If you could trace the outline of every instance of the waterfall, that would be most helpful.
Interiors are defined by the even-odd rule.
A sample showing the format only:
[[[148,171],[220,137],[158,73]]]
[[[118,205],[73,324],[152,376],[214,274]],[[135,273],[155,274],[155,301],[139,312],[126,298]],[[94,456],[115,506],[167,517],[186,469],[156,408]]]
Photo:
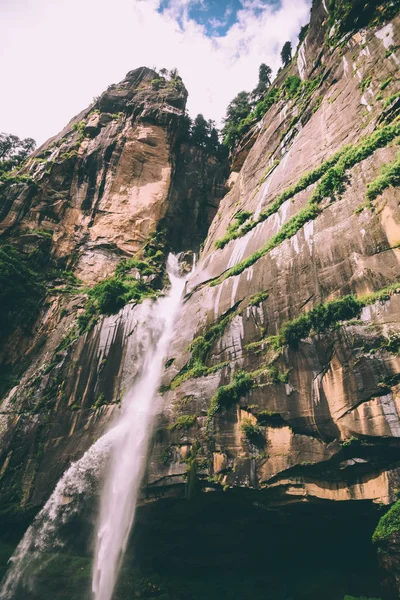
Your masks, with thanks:
[[[135,512],[136,504],[145,465],[146,454],[155,412],[154,398],[159,386],[165,357],[173,332],[173,328],[179,307],[185,281],[177,275],[178,266],[176,258],[170,255],[167,268],[171,283],[169,295],[150,306],[151,315],[145,326],[151,337],[142,371],[136,382],[124,400],[122,411],[118,422],[119,434],[113,445],[111,459],[102,494],[96,541],[92,588],[95,600],[111,600],[114,587],[127,543]]]
[[[71,465],[58,482],[54,491],[25,534],[10,560],[11,564],[0,589],[0,600],[13,600],[18,592],[33,590],[35,583],[35,576],[46,566],[55,550],[62,548],[63,542],[58,529],[78,513],[87,494],[94,494],[98,481],[103,477],[106,465],[105,481],[102,493],[96,540],[93,576],[93,592],[95,600],[110,600],[127,543],[135,512],[136,504],[145,465],[146,455],[154,418],[159,408],[156,398],[168,346],[173,334],[174,323],[179,309],[186,279],[179,276],[179,266],[177,258],[170,253],[167,264],[167,270],[171,285],[168,294],[154,302],[145,302],[141,307],[139,326],[137,332],[142,350],[142,366],[131,389],[125,395],[119,417],[110,430],[93,444],[81,459]]]
[[[10,560],[11,565],[3,581],[0,593],[0,600],[13,600],[18,592],[18,598],[27,597],[25,593],[33,590],[36,576],[50,561],[54,552],[62,548],[64,544],[59,532],[60,528],[79,512],[84,498],[88,493],[95,493],[95,486],[103,472],[103,466],[107,459],[116,431],[112,429],[93,444],[80,460],[72,464],[58,482],[54,491],[44,506],[26,532]]]

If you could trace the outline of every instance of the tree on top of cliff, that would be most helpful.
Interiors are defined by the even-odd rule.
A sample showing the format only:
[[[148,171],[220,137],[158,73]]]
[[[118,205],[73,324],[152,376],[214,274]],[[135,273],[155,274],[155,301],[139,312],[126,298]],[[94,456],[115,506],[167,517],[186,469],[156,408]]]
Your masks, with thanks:
[[[202,114],[198,114],[193,122],[186,112],[181,120],[179,136],[179,142],[191,142],[192,144],[205,150],[207,155],[221,156],[226,154],[226,149],[222,147],[219,137],[219,133],[216,127],[215,121],[211,120],[206,120]]]
[[[198,114],[194,120],[192,126],[191,134],[193,142],[197,145],[202,147],[206,147],[207,138],[209,133],[208,123],[202,114]]]
[[[257,85],[252,92],[251,97],[257,102],[265,93],[268,89],[271,84],[271,80],[272,70],[269,66],[264,63],[262,63],[259,68],[259,80]]]
[[[307,35],[309,28],[309,23],[301,27],[298,37],[299,41],[299,45],[300,44],[303,42]]]
[[[225,120],[237,124],[239,124],[242,119],[243,119],[250,113],[251,107],[249,99],[249,93],[245,91],[242,91],[229,103]]]
[[[289,64],[292,59],[292,49],[291,42],[287,41],[284,45],[281,52],[281,57],[283,64],[285,67]]]
[[[262,63],[259,68],[259,82],[266,83],[264,84],[270,85],[271,83],[270,77],[272,73],[272,71],[271,67],[270,67],[264,63]]]
[[[20,139],[20,138],[12,134],[0,133],[0,173],[9,171],[19,166],[36,147],[36,142],[31,138]]]
[[[211,120],[206,120],[202,114],[198,114],[192,123],[190,133],[191,140],[196,146],[204,148],[208,154],[216,156],[219,155],[221,149],[221,145],[218,132],[215,121]]]
[[[219,153],[221,149],[221,144],[219,138],[218,131],[215,126],[215,122],[210,120],[209,123],[209,132],[210,130],[209,136],[207,142],[207,146],[210,152],[215,155]]]
[[[224,137],[224,144],[232,148],[238,136],[238,128],[242,120],[243,120],[251,113],[250,95],[247,91],[242,91],[229,103],[224,121],[224,126],[222,130],[222,133]]]
[[[191,138],[191,134],[193,122],[186,110],[185,113],[181,118],[180,121],[179,134],[178,132],[179,141],[182,142],[186,142],[190,140]]]

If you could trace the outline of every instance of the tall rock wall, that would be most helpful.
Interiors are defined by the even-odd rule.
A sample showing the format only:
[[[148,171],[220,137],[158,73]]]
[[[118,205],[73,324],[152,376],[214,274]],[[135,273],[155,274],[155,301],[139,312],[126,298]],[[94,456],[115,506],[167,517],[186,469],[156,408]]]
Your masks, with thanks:
[[[42,504],[69,463],[79,457],[102,432],[119,409],[121,397],[136,375],[142,349],[134,334],[142,305],[132,302],[118,312],[122,299],[113,295],[119,287],[114,275],[120,267],[124,286],[138,286],[138,296],[156,295],[165,285],[164,269],[169,249],[197,250],[222,198],[229,169],[226,159],[219,160],[196,146],[182,134],[187,93],[179,76],[165,81],[150,69],[141,68],[129,73],[119,85],[112,85],[88,108],[75,117],[62,132],[39,148],[20,172],[1,185],[1,240],[6,254],[15,251],[16,269],[7,276],[8,263],[1,264],[1,275],[18,281],[18,269],[29,266],[22,292],[30,295],[29,285],[41,280],[29,310],[15,291],[16,311],[9,307],[10,325],[1,323],[0,386],[3,397],[0,419],[1,493],[4,509],[17,511]],[[99,310],[95,294],[105,282],[109,286],[101,298],[106,302],[110,295],[115,304]],[[193,183],[193,172],[199,164],[200,168]]]
[[[47,284],[45,301],[33,325],[16,328],[3,345],[1,362],[18,384],[4,394],[0,417],[0,494],[4,506],[16,512],[41,505],[70,461],[80,457],[111,421],[140,364],[140,341],[134,336],[142,305],[133,302],[79,330],[76,317],[87,315],[88,289],[114,273],[121,261],[136,256],[154,266],[154,275],[131,265],[129,273],[155,292],[162,289],[165,249],[196,250],[212,219],[198,264],[189,281],[176,332],[168,354],[162,387],[164,409],[155,431],[142,493],[144,516],[151,505],[163,524],[160,500],[216,496],[221,506],[237,500],[252,509],[273,509],[284,520],[285,510],[307,506],[310,521],[323,510],[362,514],[372,506],[393,503],[400,483],[400,248],[398,175],[400,20],[393,2],[387,10],[373,3],[375,9],[349,28],[348,3],[316,1],[313,5],[309,30],[290,65],[279,73],[274,83],[274,99],[263,117],[251,127],[233,155],[234,185],[220,203],[227,174],[226,164],[178,141],[187,91],[177,82],[160,87],[154,84],[155,73],[147,69],[132,71],[121,84],[112,87],[32,156],[18,180],[2,189],[1,224],[4,240],[26,253],[46,245],[49,263],[63,266]]]
[[[259,490],[264,502],[281,504],[317,500],[368,500],[386,504],[392,502],[399,480],[399,323],[400,229],[398,188],[388,185],[372,200],[367,200],[367,187],[381,176],[383,165],[391,165],[398,155],[399,126],[398,71],[399,17],[336,38],[324,3],[314,2],[309,32],[288,69],[280,72],[274,85],[280,89],[277,99],[254,129],[255,139],[232,190],[225,197],[212,224],[201,257],[190,283],[184,309],[168,359],[170,366],[165,375],[165,411],[151,459],[149,490],[182,484],[193,461],[200,481],[214,489],[245,488]],[[351,295],[357,306],[329,322],[336,300]],[[313,326],[300,332],[306,321],[295,321],[306,314],[313,315]],[[249,213],[240,229],[234,215]],[[292,340],[282,328],[288,321],[292,326]],[[246,373],[250,380],[241,385],[239,372]],[[182,414],[191,418],[185,426]]]

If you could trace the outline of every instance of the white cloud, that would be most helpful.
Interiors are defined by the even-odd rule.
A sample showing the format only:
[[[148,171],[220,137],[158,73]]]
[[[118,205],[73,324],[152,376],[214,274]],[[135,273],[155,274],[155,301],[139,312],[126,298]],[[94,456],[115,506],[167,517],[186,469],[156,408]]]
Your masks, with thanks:
[[[284,42],[290,38],[295,48],[300,27],[308,21],[311,0],[282,0],[280,8],[268,7],[256,15],[249,4],[257,5],[253,0],[238,13],[238,20],[223,37],[208,38],[202,27],[188,18],[187,5],[194,0],[174,0],[170,10],[158,14],[159,0],[70,0],[66,1],[42,0],[2,0],[0,11],[0,77],[3,85],[0,99],[0,130],[14,133],[22,137],[33,137],[40,143],[60,130],[71,117],[87,105],[111,83],[117,83],[128,71],[140,66],[177,68],[189,92],[188,109],[192,115],[202,112],[204,116],[220,122],[229,101],[242,89],[250,90],[256,85],[259,64],[264,61],[275,70],[280,66],[279,53]],[[176,20],[181,15],[181,27]]]

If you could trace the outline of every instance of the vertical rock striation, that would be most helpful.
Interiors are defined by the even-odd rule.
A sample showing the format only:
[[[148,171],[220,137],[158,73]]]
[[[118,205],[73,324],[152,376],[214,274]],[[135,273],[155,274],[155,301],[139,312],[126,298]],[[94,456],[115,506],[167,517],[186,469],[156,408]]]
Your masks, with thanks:
[[[144,67],[130,72],[119,85],[112,85],[86,109],[72,119],[65,129],[38,149],[20,172],[1,185],[0,228],[5,252],[13,252],[17,270],[23,265],[27,272],[24,293],[35,280],[41,280],[29,311],[15,298],[18,310],[10,310],[13,326],[1,327],[0,380],[3,397],[0,419],[2,498],[7,510],[41,505],[69,462],[80,456],[111,420],[124,392],[135,376],[141,351],[135,332],[140,313],[134,299],[157,293],[162,288],[165,263],[169,248],[190,250],[198,248],[223,193],[228,161],[207,157],[204,149],[192,147],[190,140],[181,141],[187,93],[179,76],[163,79],[155,72]],[[132,301],[118,312],[118,308],[128,300]],[[122,285],[114,276],[118,272]]]
[[[398,181],[400,24],[397,4],[314,0],[309,30],[289,66],[279,73],[273,85],[274,99],[262,118],[251,123],[231,157],[236,182],[220,202],[227,174],[225,161],[210,157],[178,136],[187,93],[178,79],[159,87],[154,72],[145,68],[130,72],[122,83],[111,87],[58,135],[38,150],[15,181],[2,189],[1,220],[3,238],[25,254],[41,243],[50,265],[63,267],[47,279],[46,301],[30,331],[17,327],[4,343],[0,361],[11,369],[7,382],[21,381],[4,395],[0,417],[0,470],[2,503],[17,510],[42,504],[68,463],[81,455],[104,430],[136,372],[141,343],[134,334],[141,310],[131,302],[115,314],[101,317],[87,313],[87,287],[111,277],[117,268],[139,281],[147,293],[161,290],[166,243],[178,250],[197,249],[212,219],[201,257],[190,282],[170,349],[162,386],[164,411],[156,429],[143,488],[143,501],[154,500],[154,516],[163,502],[179,503],[180,498],[216,497],[215,503],[273,511],[282,519],[305,506],[310,524],[322,514],[367,515],[368,527],[377,521],[373,506],[393,504],[400,481],[400,226]],[[398,563],[396,530],[384,558],[384,566]],[[398,593],[398,576],[387,577],[387,599]],[[77,329],[77,316],[87,314],[91,327]]]
[[[165,379],[165,416],[151,457],[147,493],[173,493],[168,487],[180,488],[193,471],[202,485],[216,490],[257,489],[261,503],[283,506],[299,502],[364,500],[386,504],[393,502],[400,475],[399,341],[400,229],[397,178],[385,179],[385,167],[396,171],[400,133],[397,71],[400,22],[396,9],[369,13],[368,27],[341,31],[341,12],[348,9],[339,2],[329,13],[325,2],[314,2],[309,31],[288,68],[279,73],[273,86],[278,89],[274,103],[248,133],[233,158],[233,164],[244,163],[231,191],[224,197],[210,229],[200,261],[193,276],[178,331],[171,348]],[[191,416],[184,427],[182,416]]]

